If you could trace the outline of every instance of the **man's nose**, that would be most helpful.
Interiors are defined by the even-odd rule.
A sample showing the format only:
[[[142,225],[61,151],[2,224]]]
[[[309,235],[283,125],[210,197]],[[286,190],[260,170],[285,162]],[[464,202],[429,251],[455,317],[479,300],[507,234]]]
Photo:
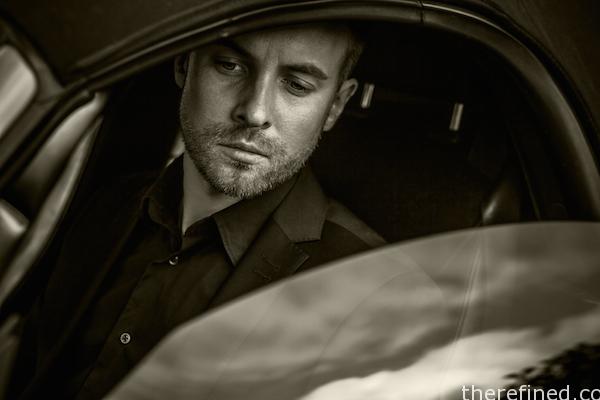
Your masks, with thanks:
[[[269,93],[269,81],[265,78],[261,78],[249,83],[244,88],[240,94],[240,98],[235,108],[233,117],[236,122],[243,124],[249,127],[267,129],[271,126],[271,97]]]

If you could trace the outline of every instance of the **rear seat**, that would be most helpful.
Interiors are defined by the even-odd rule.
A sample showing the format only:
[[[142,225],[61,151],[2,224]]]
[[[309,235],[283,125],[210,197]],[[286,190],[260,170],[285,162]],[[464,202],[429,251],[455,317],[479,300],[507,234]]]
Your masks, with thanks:
[[[514,222],[531,218],[529,199],[509,133],[503,123],[493,114],[495,106],[491,99],[478,94],[477,82],[468,69],[468,55],[457,53],[457,49],[440,42],[438,53],[430,50],[436,46],[431,44],[419,46],[418,39],[407,39],[395,48],[370,47],[357,71],[362,87],[348,105],[346,112],[333,130],[325,134],[311,162],[319,179],[327,192],[342,202],[391,242],[442,232],[482,225]],[[440,75],[438,66],[443,62],[446,67],[445,74]],[[391,59],[394,54],[402,59]],[[422,48],[430,49],[427,54]]]

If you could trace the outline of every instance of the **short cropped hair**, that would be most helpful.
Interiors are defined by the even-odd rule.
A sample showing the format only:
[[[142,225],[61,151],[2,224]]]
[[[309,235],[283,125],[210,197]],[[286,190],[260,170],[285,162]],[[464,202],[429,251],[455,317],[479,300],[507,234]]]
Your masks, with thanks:
[[[338,23],[347,33],[348,43],[345,55],[342,64],[340,72],[339,81],[340,84],[349,78],[353,71],[363,51],[365,44],[365,42],[360,31],[357,26],[351,23]]]

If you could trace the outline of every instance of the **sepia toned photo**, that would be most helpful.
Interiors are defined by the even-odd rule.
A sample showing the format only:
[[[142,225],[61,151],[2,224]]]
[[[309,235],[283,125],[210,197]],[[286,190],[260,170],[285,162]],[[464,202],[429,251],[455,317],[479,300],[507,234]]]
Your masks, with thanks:
[[[146,2],[2,0],[0,10],[0,400],[64,399],[359,400],[512,400],[600,400],[600,7],[596,0],[377,0],[256,0],[222,1],[163,0]]]

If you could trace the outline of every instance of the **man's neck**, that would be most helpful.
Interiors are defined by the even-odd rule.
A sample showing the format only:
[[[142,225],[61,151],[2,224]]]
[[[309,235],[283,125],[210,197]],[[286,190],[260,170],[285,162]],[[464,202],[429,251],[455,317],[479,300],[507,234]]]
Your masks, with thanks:
[[[182,234],[195,222],[205,218],[238,202],[240,199],[232,197],[216,191],[206,180],[202,174],[197,169],[187,152],[183,156],[183,211],[181,224]]]

